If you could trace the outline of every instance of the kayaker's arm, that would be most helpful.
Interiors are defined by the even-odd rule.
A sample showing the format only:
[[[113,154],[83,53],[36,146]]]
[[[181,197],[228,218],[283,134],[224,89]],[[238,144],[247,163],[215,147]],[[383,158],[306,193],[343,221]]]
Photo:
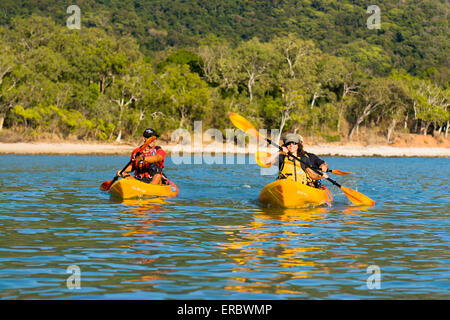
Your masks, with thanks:
[[[150,163],[154,163],[163,161],[164,159],[161,155],[157,154],[156,155],[150,156],[145,156],[141,155],[135,159],[139,161],[142,160],[145,162]]]
[[[126,174],[129,174],[132,170],[132,164],[131,164],[124,170],[122,170],[124,171],[120,170],[117,171],[116,176],[122,177]],[[122,174],[121,172],[121,171],[122,171]]]
[[[325,161],[324,163],[320,165],[319,169],[322,171],[322,175],[317,174],[316,172],[309,168],[306,168],[306,172],[311,179],[318,180],[324,178],[328,178],[328,176],[326,173],[328,169],[328,165]]]
[[[319,167],[324,173],[328,171],[329,167],[328,169],[328,165],[325,161],[324,163],[319,166]]]

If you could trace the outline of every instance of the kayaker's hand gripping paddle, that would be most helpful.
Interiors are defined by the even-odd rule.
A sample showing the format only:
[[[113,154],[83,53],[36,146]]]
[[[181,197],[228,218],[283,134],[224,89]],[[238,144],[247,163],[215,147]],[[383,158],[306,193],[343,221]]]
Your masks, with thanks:
[[[101,184],[100,189],[103,191],[108,191],[111,187],[113,183],[117,181],[120,176],[132,162],[134,160],[130,160],[124,168],[120,171],[119,175],[116,175],[112,180],[106,181]],[[156,136],[151,136],[153,137],[148,138],[135,155],[135,157],[139,156],[142,152],[142,151],[146,149],[150,143],[156,139]]]
[[[233,124],[239,129],[243,130],[246,134],[250,134],[260,139],[265,140],[276,147],[281,151],[284,149],[271,140],[264,136],[259,133],[256,129],[248,120],[241,116],[235,113],[230,113],[230,119]],[[325,178],[329,181],[341,189],[351,202],[357,205],[366,205],[373,206],[376,202],[363,194],[347,187],[342,186],[332,179],[330,178]],[[289,151],[288,155],[292,157],[296,160],[303,164],[318,174],[322,176],[322,172],[314,168],[313,168],[291,153]]]

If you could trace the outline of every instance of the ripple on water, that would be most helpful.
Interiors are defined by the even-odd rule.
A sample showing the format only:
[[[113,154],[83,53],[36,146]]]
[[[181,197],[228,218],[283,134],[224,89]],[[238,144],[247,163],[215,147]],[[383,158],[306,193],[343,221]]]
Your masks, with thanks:
[[[175,165],[168,159],[166,172],[182,191],[177,198],[118,202],[99,190],[100,183],[111,178],[116,170],[126,163],[127,157],[111,156],[0,156],[0,174],[2,178],[0,200],[0,297],[10,299],[303,299],[447,299],[449,289],[449,198],[448,193],[449,177],[440,173],[450,171],[448,159],[390,158],[324,158],[334,168],[358,172],[358,175],[333,177],[340,183],[368,195],[377,202],[374,208],[353,207],[339,188],[329,187],[336,200],[331,207],[300,209],[263,208],[256,201],[259,191],[275,177],[261,175],[259,167],[253,164],[229,165]],[[81,270],[81,289],[76,292],[66,289],[67,267],[77,265]],[[370,290],[367,286],[367,266],[378,265],[381,272],[381,290]],[[404,176],[405,168],[414,174]]]

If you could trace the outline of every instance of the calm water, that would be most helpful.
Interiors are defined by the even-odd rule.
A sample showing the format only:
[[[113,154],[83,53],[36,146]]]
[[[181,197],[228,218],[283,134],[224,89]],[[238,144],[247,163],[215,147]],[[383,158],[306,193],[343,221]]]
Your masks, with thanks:
[[[5,299],[412,299],[450,299],[450,285],[449,215],[450,209],[450,159],[394,158],[325,158],[332,168],[359,172],[356,176],[332,176],[341,184],[360,191],[378,202],[374,208],[356,208],[351,206],[343,193],[335,187],[331,188],[336,200],[331,207],[283,210],[261,208],[256,199],[263,186],[273,180],[273,176],[261,176],[259,168],[253,164],[229,165],[176,165],[166,160],[167,174],[182,190],[177,198],[118,202],[98,189],[101,182],[112,179],[116,170],[122,168],[129,158],[118,156],[28,156],[2,155],[0,161],[0,298]],[[80,289],[69,289],[67,268],[74,265],[80,269]],[[367,268],[374,265],[380,269],[380,288],[369,289]]]

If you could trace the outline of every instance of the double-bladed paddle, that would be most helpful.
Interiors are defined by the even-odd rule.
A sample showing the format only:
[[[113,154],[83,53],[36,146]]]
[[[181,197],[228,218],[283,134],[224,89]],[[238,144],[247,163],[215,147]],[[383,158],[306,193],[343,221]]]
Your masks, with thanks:
[[[246,133],[254,136],[260,139],[264,140],[278,148],[281,152],[284,149],[268,138],[259,133],[256,129],[248,120],[241,116],[235,113],[230,113],[230,119],[233,124],[239,129],[240,129]],[[376,202],[363,194],[347,187],[342,186],[332,179],[330,178],[325,178],[329,181],[341,189],[351,202],[357,205],[368,205],[373,206]],[[322,173],[309,165],[296,156],[289,152],[288,155],[292,157],[312,170],[318,174],[322,176]]]
[[[266,159],[272,157],[272,154],[269,153],[264,151],[256,151],[255,156],[256,161],[259,166],[266,167],[270,167],[271,165],[271,163],[267,164],[266,161]],[[340,170],[332,169],[328,169],[327,172],[330,172],[337,175],[344,175],[355,174],[352,172],[347,172]]]
[[[123,172],[132,162],[132,160],[130,160],[124,168],[120,171],[119,175],[117,175],[111,180],[106,181],[101,184],[100,189],[103,191],[107,191],[111,188],[112,184],[114,184]],[[150,143],[156,139],[156,136],[151,136],[153,137],[148,138],[135,155],[136,157],[140,155],[144,149],[145,150],[148,147]]]

